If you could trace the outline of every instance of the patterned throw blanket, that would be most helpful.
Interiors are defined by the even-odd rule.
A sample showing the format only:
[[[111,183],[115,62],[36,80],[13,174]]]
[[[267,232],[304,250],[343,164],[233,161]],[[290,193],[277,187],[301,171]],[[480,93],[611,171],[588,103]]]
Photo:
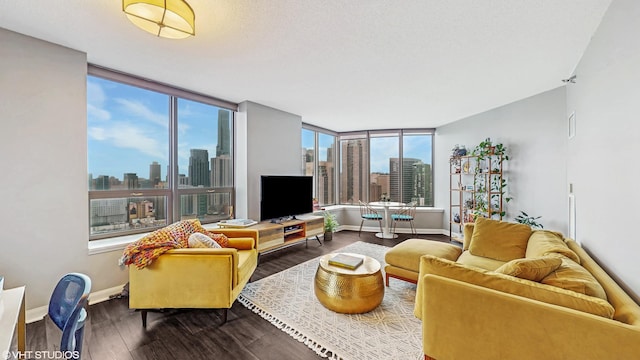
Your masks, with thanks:
[[[190,235],[196,232],[207,233],[206,229],[202,227],[199,220],[195,219],[193,220],[184,220],[155,231],[128,245],[125,249],[122,256],[119,261],[120,265],[129,265],[134,264],[138,269],[142,269],[150,264],[158,257],[166,251],[177,248],[184,248],[188,247],[188,239]]]

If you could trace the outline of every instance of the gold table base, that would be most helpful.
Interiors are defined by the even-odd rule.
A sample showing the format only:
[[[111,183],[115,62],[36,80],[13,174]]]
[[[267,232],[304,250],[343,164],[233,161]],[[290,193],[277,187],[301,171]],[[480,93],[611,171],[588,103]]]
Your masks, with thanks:
[[[369,312],[379,306],[384,296],[384,285],[379,262],[372,258],[357,254],[347,254],[349,255],[363,257],[365,262],[356,269],[352,270],[329,265],[327,261],[337,254],[329,254],[322,257],[315,276],[314,286],[315,294],[322,305],[331,310],[339,313],[354,314]]]

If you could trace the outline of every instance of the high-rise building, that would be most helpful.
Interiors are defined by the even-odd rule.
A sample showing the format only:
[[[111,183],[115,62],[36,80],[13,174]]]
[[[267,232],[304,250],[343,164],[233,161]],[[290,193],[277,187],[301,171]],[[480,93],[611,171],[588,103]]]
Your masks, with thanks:
[[[402,170],[400,170],[400,162],[398,158],[390,158],[390,192],[392,199],[407,203],[413,201],[417,201],[419,205],[425,205],[432,204],[433,198],[431,183],[432,182],[430,168],[430,164],[425,164],[422,160],[413,158],[404,158],[402,162]],[[402,186],[400,189],[400,181],[402,181]],[[400,178],[400,171],[402,171],[402,175]]]
[[[153,186],[157,186],[161,181],[161,165],[157,162],[155,161],[150,164],[149,176],[149,180]]]
[[[94,180],[94,184],[93,189],[96,190],[109,190],[110,188],[110,183],[109,176],[107,175],[100,175]]]
[[[123,181],[126,189],[137,189],[141,186],[139,186],[139,181],[138,177],[136,173],[125,173],[123,177]]]
[[[372,173],[370,176],[370,186],[369,201],[376,201],[380,200],[383,194],[390,196],[390,175],[381,173]]]
[[[364,200],[366,193],[366,184],[363,183],[367,177],[367,170],[366,166],[368,157],[368,153],[366,145],[366,141],[358,139],[352,140],[345,140],[341,142],[342,160],[340,178],[340,203],[357,203],[358,200]]]
[[[209,162],[208,151],[205,149],[190,149],[189,168],[189,178],[192,186],[198,186],[209,187],[210,185]]]
[[[218,140],[216,148],[216,157],[219,157],[223,155],[231,156],[231,134],[230,123],[231,125],[230,117],[231,111],[223,109],[218,109]]]

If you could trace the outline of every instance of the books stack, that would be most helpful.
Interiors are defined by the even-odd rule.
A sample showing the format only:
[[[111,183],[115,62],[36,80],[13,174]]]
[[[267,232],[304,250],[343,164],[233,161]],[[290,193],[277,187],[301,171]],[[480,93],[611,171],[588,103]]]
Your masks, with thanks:
[[[363,258],[349,255],[345,254],[337,254],[328,261],[329,265],[331,265],[346,268],[352,270],[354,270],[360,266],[363,262]]]

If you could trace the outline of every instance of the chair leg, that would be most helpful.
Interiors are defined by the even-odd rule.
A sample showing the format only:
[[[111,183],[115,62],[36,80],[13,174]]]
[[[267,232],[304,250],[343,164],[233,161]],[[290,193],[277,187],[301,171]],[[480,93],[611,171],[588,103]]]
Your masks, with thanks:
[[[410,222],[412,233],[413,235],[417,235],[417,233],[414,222],[413,220],[410,220]]]
[[[141,310],[141,316],[143,328],[145,328],[146,330],[147,324],[147,310]]]
[[[360,236],[361,231],[364,221],[365,220],[362,220],[361,223],[359,230],[359,234],[358,232],[359,238]]]
[[[228,309],[224,308],[225,309],[221,309],[223,310],[222,317],[222,323],[219,325],[224,325],[227,321]]]

